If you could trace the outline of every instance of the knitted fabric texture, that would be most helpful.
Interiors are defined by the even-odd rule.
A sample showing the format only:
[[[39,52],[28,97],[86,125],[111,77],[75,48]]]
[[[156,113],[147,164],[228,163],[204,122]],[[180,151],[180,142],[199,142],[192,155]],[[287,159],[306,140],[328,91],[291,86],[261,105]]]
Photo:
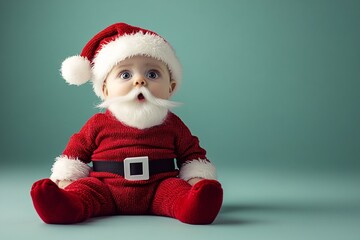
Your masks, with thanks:
[[[199,141],[197,137],[191,135],[190,131],[180,119],[174,114],[170,112],[169,113],[163,124],[150,128],[141,130],[124,125],[113,116],[111,112],[107,110],[106,113],[100,113],[93,116],[84,126],[80,131],[72,136],[63,154],[71,158],[77,158],[86,163],[96,160],[102,160],[123,161],[126,157],[148,156],[150,160],[176,158],[179,167],[188,160],[201,159],[206,159],[206,151],[199,146]]]
[[[120,177],[115,177],[108,173],[101,173],[95,177],[89,177],[78,180],[74,182],[64,189],[58,188],[56,184],[48,179],[40,180],[33,185],[31,192],[31,196],[36,210],[43,221],[50,224],[67,224],[81,222],[91,217],[119,214],[151,214],[171,217],[176,218],[182,222],[192,224],[209,224],[213,222],[217,215],[221,207],[223,196],[221,185],[216,180],[203,180],[192,187],[182,179],[171,177],[171,174],[160,174],[147,181],[130,182]]]
[[[221,207],[223,196],[221,184],[214,180],[203,180],[192,186],[182,179],[178,178],[178,171],[172,171],[151,176],[149,180],[140,180],[130,181],[119,175],[106,172],[90,172],[89,176],[81,178],[68,185],[65,189],[60,189],[51,179],[43,179],[33,184],[31,195],[34,206],[40,217],[45,223],[60,224],[65,224],[81,222],[91,217],[119,214],[152,214],[176,218],[182,222],[193,224],[208,224],[214,221]],[[73,135],[64,151],[62,156],[68,156],[68,161],[83,161],[84,164],[93,161],[123,161],[126,157],[148,156],[150,162],[159,159],[176,158],[181,171],[181,166],[197,159],[206,159],[206,151],[200,147],[198,138],[193,136],[183,122],[174,114],[169,112],[163,124],[147,129],[141,130],[124,125],[113,116],[110,111],[94,115],[79,132]]]

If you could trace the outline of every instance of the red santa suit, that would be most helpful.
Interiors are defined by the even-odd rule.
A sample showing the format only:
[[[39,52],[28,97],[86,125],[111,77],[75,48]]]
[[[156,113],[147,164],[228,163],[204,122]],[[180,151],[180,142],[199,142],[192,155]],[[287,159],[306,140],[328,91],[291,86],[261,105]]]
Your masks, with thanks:
[[[212,180],[205,180],[198,183],[193,188],[185,181],[192,177],[215,178],[212,164],[206,158],[206,151],[199,146],[198,138],[192,135],[183,122],[174,114],[169,112],[163,124],[145,129],[139,129],[127,126],[122,123],[113,116],[109,110],[104,113],[99,113],[90,118],[80,131],[72,136],[62,156],[58,158],[53,167],[53,173],[51,177],[54,181],[64,179],[77,180],[63,190],[51,182],[42,180],[34,184],[32,193],[35,207],[44,221],[50,223],[70,223],[83,221],[90,217],[117,214],[153,214],[174,217],[184,222],[201,224],[212,222],[218,213],[222,200],[222,192],[219,182]],[[150,176],[150,180],[128,180],[117,174],[106,172],[94,172],[87,168],[87,163],[98,161],[107,161],[122,162],[126,157],[148,156],[150,163],[159,159],[175,158],[180,169],[180,178],[178,178],[178,171],[165,172]],[[46,192],[48,196],[42,199],[38,197],[40,192]],[[64,166],[72,165],[73,169],[67,172],[69,168]],[[183,171],[183,168],[194,169]],[[64,203],[64,208],[58,207]],[[53,205],[58,205],[55,209]]]

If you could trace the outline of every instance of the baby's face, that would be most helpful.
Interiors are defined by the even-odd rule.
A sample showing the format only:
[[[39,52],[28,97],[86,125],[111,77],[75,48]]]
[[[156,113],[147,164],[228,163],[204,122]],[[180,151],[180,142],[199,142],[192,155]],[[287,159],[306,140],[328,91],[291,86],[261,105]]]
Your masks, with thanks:
[[[104,85],[103,92],[105,99],[121,96],[124,96],[129,93],[132,89],[144,86],[151,92],[154,97],[165,99],[169,99],[177,83],[171,80],[169,71],[167,67],[163,62],[150,57],[142,56],[135,56],[120,62],[111,70],[106,79]]]

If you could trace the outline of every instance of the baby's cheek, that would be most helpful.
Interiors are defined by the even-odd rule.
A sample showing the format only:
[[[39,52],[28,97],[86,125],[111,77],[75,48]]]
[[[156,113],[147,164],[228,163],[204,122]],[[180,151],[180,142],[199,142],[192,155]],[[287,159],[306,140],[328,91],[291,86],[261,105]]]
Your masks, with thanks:
[[[123,96],[130,92],[131,88],[130,87],[123,84],[112,84],[111,86],[110,84],[108,91],[109,89],[109,96]]]
[[[158,98],[167,99],[171,96],[170,95],[169,87],[163,86],[157,86],[150,89],[149,89],[153,95],[154,96]]]

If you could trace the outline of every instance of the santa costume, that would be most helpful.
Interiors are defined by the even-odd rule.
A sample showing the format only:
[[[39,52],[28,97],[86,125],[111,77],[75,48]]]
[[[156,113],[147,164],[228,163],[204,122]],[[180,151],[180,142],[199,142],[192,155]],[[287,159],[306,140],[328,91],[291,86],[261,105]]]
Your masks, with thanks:
[[[71,137],[64,151],[55,161],[50,179],[39,180],[33,184],[31,195],[35,209],[44,222],[52,224],[67,224],[81,222],[91,217],[122,214],[151,214],[172,217],[189,224],[209,224],[214,221],[222,205],[223,193],[220,183],[216,179],[215,167],[206,157],[206,151],[200,147],[198,138],[192,135],[184,123],[173,113],[168,111],[163,119],[156,124],[133,126],[129,123],[122,121],[108,108],[106,112],[96,114],[87,121],[80,131]],[[173,49],[167,41],[154,32],[122,23],[116,23],[96,34],[86,45],[79,56],[70,57],[63,62],[61,71],[64,78],[69,84],[81,85],[91,80],[96,94],[103,100],[102,88],[107,75],[117,63],[134,56],[148,56],[164,62],[168,68],[172,79],[179,84],[181,80],[181,67]],[[58,187],[57,183],[64,180],[74,181],[63,189]],[[192,187],[187,181],[193,178],[204,178]]]

